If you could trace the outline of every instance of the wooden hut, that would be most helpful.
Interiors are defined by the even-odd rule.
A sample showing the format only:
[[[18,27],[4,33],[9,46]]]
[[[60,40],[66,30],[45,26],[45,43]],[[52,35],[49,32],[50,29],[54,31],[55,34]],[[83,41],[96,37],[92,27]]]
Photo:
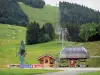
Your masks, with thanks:
[[[45,55],[40,55],[42,56],[38,57],[39,64],[43,64],[45,68],[46,67],[55,67],[55,58],[52,56],[48,54],[43,54]]]

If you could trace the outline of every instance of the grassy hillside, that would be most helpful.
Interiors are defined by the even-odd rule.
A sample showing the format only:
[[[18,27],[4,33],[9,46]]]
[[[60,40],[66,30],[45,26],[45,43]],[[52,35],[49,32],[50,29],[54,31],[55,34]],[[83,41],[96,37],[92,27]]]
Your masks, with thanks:
[[[14,26],[5,24],[0,24],[0,45],[6,46],[7,44],[7,46],[10,45],[16,45],[18,43],[18,41],[23,40],[25,40],[26,28],[22,27],[15,26],[13,25]],[[16,44],[15,44],[15,43],[16,43]]]
[[[15,39],[25,39],[25,34],[26,28],[13,25],[4,24],[0,24],[0,39],[5,39],[3,40],[10,39],[8,40],[12,39],[10,40]],[[14,37],[14,38],[13,39],[13,37]]]
[[[55,24],[56,24],[56,7],[52,6],[47,6],[47,5],[42,9],[33,8],[29,6],[24,4],[25,3],[19,2],[20,5],[23,11],[28,15],[30,23],[31,22],[36,21],[40,23],[42,25],[47,22],[49,22]]]
[[[26,28],[23,27],[13,26],[4,25],[0,24],[0,65],[3,64],[18,64],[19,62],[19,56],[16,57],[16,52],[20,51],[19,50],[20,42],[20,40],[24,39],[22,40],[25,40],[25,34]],[[25,63],[27,62],[29,64],[38,63],[37,58],[38,57],[43,54],[48,53],[56,57],[58,54],[59,56],[59,53],[61,49],[61,44],[57,44],[57,41],[50,41],[52,42],[43,43],[34,45],[30,45],[26,46],[26,50],[27,54],[25,59]],[[85,46],[85,47],[89,52],[90,55],[100,55],[100,41],[96,42],[92,42],[84,43],[77,43],[73,42],[73,44],[72,42],[73,46],[80,46],[80,44],[84,46]],[[87,62],[88,65],[89,63],[89,66],[93,66],[100,67],[100,60],[96,59],[89,59]],[[65,45],[67,46],[70,44],[68,43]]]
[[[6,24],[7,25],[1,24],[0,25],[0,64],[8,64],[13,62],[17,62],[18,60],[19,59],[15,57],[15,53],[17,48],[17,46],[19,46],[21,40],[25,40],[25,33],[26,35],[25,31],[26,33],[26,28],[22,27],[15,26],[11,26]]]
[[[19,57],[16,57],[16,52],[20,51],[19,50],[20,42],[21,40],[25,40],[25,34],[26,28],[23,27],[13,26],[6,25],[0,24],[0,64],[4,64],[15,63],[19,63]],[[50,52],[48,53],[52,54],[53,52],[53,55],[59,52],[56,50],[60,50],[59,48],[60,46],[55,43],[57,42],[48,42],[50,43],[39,44],[30,46],[26,46],[27,55],[26,56],[26,60],[25,62],[33,64],[31,63],[37,63],[37,57],[41,55],[42,54]],[[6,61],[3,61],[4,60]]]
[[[89,42],[84,44],[85,47],[88,51],[90,56],[100,56],[100,41],[96,41],[98,42]],[[87,64],[90,66],[100,67],[100,58],[91,58],[87,60]]]

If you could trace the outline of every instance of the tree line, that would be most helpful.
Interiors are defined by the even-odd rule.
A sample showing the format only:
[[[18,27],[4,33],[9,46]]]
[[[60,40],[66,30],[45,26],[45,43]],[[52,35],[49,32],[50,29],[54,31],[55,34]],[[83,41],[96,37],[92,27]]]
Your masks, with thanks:
[[[43,0],[18,0],[19,2],[23,2],[25,4],[35,8],[43,8],[45,4],[45,1]]]
[[[54,28],[52,24],[50,23],[45,23],[41,29],[40,26],[38,22],[34,21],[35,22],[30,23],[27,28],[26,35],[26,41],[27,45],[30,45],[40,43],[47,42],[53,40],[54,40]]]
[[[22,10],[17,2],[17,0],[0,0],[0,23],[7,24],[13,24],[21,26],[26,26],[27,25],[29,21],[28,22],[28,17]]]
[[[59,20],[61,27],[66,28],[67,28],[71,37],[72,41],[77,41],[81,40],[81,38],[79,34],[80,33],[81,35],[80,30],[80,26],[84,24],[84,25],[88,23],[92,23],[93,22],[98,24],[100,21],[100,12],[98,11],[96,11],[90,8],[84,7],[86,6],[76,4],[74,3],[64,2],[60,2],[59,4],[60,16],[60,20]]]

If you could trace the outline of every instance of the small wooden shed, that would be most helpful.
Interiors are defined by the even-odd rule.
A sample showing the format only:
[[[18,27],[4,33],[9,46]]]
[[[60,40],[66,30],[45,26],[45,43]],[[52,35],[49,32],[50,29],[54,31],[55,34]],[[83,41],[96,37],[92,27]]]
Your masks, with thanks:
[[[39,64],[43,64],[45,68],[46,67],[55,67],[55,58],[52,56],[48,54],[43,54],[45,55],[40,55],[42,56],[38,57]]]

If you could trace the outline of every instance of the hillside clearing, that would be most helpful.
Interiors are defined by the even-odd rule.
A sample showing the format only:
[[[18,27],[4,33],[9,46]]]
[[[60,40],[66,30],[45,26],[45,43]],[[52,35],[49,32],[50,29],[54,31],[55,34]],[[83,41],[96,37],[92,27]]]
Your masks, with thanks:
[[[29,6],[24,4],[25,3],[19,2],[20,5],[23,11],[28,15],[30,23],[31,22],[35,21],[39,22],[40,25],[42,25],[48,22],[54,24],[55,26],[56,22],[56,18],[57,8],[53,6],[46,5],[45,7],[41,9],[33,8]]]

